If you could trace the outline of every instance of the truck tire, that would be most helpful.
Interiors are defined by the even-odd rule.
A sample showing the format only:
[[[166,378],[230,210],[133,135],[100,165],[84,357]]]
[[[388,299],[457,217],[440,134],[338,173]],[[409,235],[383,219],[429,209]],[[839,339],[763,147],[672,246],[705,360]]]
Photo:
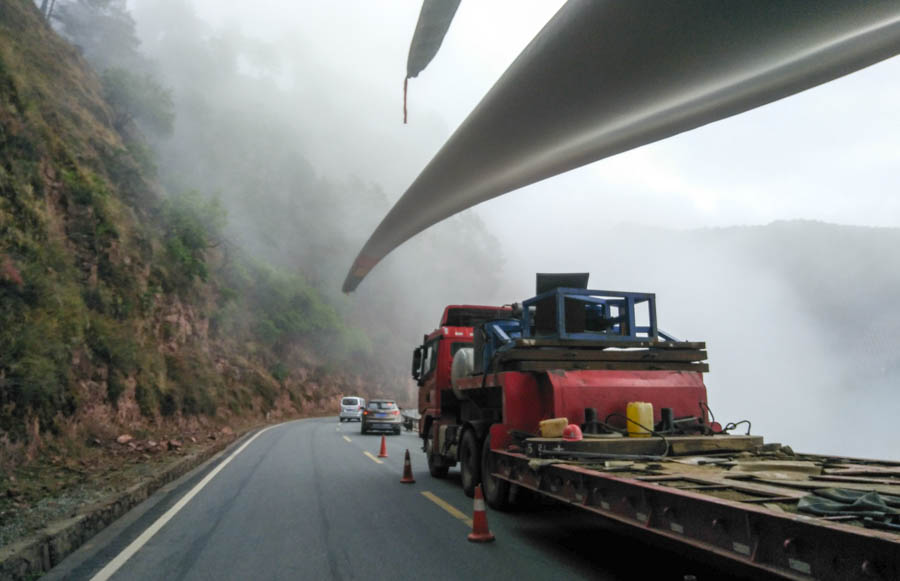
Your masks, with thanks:
[[[476,487],[481,481],[481,447],[473,430],[469,429],[464,432],[460,446],[459,453],[459,458],[461,470],[461,476],[463,491],[469,497],[474,497],[474,492]]]
[[[450,467],[443,457],[433,452],[432,447],[433,439],[428,439],[426,443],[426,455],[429,472],[432,477],[441,479],[446,478]]]
[[[491,476],[493,471],[493,467],[491,462],[492,456],[490,452],[490,434],[484,441],[481,457],[481,472],[484,496],[487,503],[491,508],[498,510],[507,510],[511,507],[510,500],[510,483],[505,480]]]

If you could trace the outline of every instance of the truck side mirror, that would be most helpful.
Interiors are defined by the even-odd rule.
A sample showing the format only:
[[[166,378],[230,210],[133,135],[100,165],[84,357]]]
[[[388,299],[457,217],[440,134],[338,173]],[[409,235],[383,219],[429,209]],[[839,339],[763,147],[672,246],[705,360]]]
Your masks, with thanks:
[[[412,378],[418,381],[420,379],[421,375],[422,351],[422,347],[418,347],[413,350],[412,371]]]

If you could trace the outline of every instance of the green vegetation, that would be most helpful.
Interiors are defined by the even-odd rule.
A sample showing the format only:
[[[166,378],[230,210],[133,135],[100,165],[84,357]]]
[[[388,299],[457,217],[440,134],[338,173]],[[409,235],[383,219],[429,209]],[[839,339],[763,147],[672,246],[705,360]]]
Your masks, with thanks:
[[[168,259],[171,263],[169,280],[160,282],[168,283],[170,289],[182,291],[189,289],[197,279],[205,283],[208,279],[207,251],[222,244],[222,231],[225,225],[226,217],[224,210],[217,200],[206,200],[198,192],[190,192],[167,200],[162,204],[162,220],[165,226],[164,242]]]
[[[99,77],[84,68],[75,51],[41,22],[38,10],[27,0],[9,0],[0,11],[0,435],[14,442],[35,439],[35,420],[40,432],[57,432],[77,422],[82,411],[106,405],[108,422],[127,398],[148,424],[192,416],[215,417],[221,408],[235,415],[261,414],[275,408],[283,394],[299,409],[315,400],[304,386],[290,380],[298,365],[342,367],[338,362],[349,359],[361,370],[372,348],[364,334],[346,323],[336,309],[302,274],[253,259],[227,242],[227,215],[220,201],[197,191],[168,195],[154,184],[156,162],[138,127],[164,135],[173,128],[172,97],[151,76],[121,68],[122,62],[106,62]],[[119,0],[74,0],[61,5],[59,15],[69,31],[109,25],[111,31],[133,25]],[[311,364],[292,358],[300,352],[317,361]],[[81,48],[88,58],[100,45]],[[119,39],[126,49],[134,32]]]

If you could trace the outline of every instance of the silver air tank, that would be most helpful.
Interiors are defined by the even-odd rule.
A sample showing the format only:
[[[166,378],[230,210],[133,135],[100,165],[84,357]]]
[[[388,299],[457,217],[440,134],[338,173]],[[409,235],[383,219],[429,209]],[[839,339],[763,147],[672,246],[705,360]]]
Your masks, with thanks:
[[[466,399],[468,398],[459,387],[459,380],[472,375],[474,371],[474,349],[471,347],[463,347],[458,350],[454,356],[451,367],[451,385],[454,395],[459,399]]]

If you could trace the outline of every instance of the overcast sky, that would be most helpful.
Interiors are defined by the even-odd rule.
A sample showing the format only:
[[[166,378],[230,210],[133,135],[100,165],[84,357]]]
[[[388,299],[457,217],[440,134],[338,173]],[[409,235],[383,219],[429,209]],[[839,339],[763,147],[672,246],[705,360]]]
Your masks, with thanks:
[[[558,255],[555,245],[523,246],[519,233],[523,224],[554,231],[559,249],[584,241],[586,231],[608,223],[634,223],[680,228],[770,223],[774,220],[803,218],[855,225],[900,226],[900,196],[896,196],[900,155],[900,59],[895,58],[849,76],[758,109],[564,174],[480,205],[478,211],[499,238],[511,264],[548,262]],[[306,114],[310,102],[342,116],[352,109],[359,116],[354,124],[340,118],[324,125],[310,156],[326,175],[351,174],[382,185],[392,198],[398,197],[523,48],[563,3],[557,0],[462,2],[438,56],[420,76],[409,83],[409,125],[402,125],[402,85],[408,48],[421,4],[419,0],[380,2],[283,3],[276,0],[262,0],[252,3],[197,0],[197,11],[219,31],[229,30],[270,43],[277,57],[267,73],[279,77],[286,86],[309,84],[314,94],[297,114]]]

